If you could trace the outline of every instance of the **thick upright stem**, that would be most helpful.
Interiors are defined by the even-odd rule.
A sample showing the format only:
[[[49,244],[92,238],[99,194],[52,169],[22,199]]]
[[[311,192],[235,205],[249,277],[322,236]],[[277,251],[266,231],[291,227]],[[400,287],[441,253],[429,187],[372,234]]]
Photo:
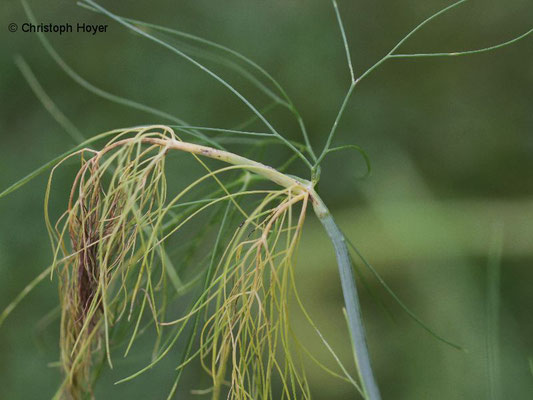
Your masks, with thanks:
[[[318,196],[315,194],[314,210],[317,216],[324,227],[334,246],[341,282],[348,321],[351,337],[355,351],[355,355],[364,393],[367,400],[380,400],[381,398],[379,390],[372,371],[370,360],[362,318],[361,310],[352,266],[344,236],[335,222],[328,209]]]

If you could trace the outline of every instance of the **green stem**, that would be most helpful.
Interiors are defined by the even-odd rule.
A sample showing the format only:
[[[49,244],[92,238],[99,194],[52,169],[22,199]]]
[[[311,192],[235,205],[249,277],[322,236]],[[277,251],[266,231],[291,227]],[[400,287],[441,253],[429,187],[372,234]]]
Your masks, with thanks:
[[[363,323],[361,310],[355,280],[354,274],[348,250],[344,236],[335,222],[330,212],[320,198],[313,192],[314,203],[313,204],[315,213],[321,222],[334,246],[341,282],[351,338],[354,348],[357,365],[364,393],[367,400],[380,400],[381,396],[372,370],[370,360]]]

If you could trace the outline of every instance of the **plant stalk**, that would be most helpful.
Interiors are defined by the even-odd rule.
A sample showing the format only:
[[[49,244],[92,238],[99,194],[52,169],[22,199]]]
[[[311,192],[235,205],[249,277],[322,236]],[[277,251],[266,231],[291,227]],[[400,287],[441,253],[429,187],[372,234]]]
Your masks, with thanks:
[[[363,389],[364,395],[367,400],[380,400],[381,396],[371,366],[359,299],[352,265],[344,236],[327,208],[320,198],[314,193],[314,200],[313,204],[315,213],[325,229],[334,247],[337,261],[346,310],[349,328],[356,359],[359,374]]]

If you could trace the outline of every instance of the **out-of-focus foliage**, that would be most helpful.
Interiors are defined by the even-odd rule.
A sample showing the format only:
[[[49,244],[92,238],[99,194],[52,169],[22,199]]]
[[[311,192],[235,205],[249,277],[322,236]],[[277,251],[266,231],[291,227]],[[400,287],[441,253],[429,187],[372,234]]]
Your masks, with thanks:
[[[499,385],[490,366],[495,357],[503,391],[509,399],[531,399],[533,380],[527,361],[533,356],[532,282],[533,240],[533,102],[533,38],[528,39],[492,53],[457,58],[390,61],[359,85],[338,131],[339,142],[360,144],[370,155],[374,173],[363,180],[364,162],[349,152],[339,152],[326,160],[318,190],[349,237],[409,307],[435,330],[469,350],[461,353],[438,342],[407,317],[362,264],[357,265],[374,296],[361,287],[369,344],[384,399],[489,399],[489,389]],[[164,1],[152,2],[102,2],[117,14],[153,22],[215,40],[248,55],[274,75],[291,95],[307,123],[313,145],[322,146],[350,80],[333,9],[328,1]],[[82,34],[46,35],[61,55],[86,80],[109,91],[157,107],[197,125],[231,128],[251,116],[244,106],[217,83],[182,60],[100,16],[64,0],[53,2],[29,2],[39,22],[109,24],[108,32],[93,36]],[[0,190],[75,144],[40,104],[12,60],[22,54],[48,95],[86,137],[118,127],[169,122],[100,99],[74,83],[48,56],[34,35],[6,30],[10,22],[21,24],[27,20],[17,0],[2,3],[0,79]],[[58,323],[53,311],[58,302],[56,283],[45,281],[10,317],[0,331],[0,399],[48,398],[55,392],[60,376],[51,363],[58,360]],[[6,304],[37,274],[50,264],[52,256],[41,209],[47,177],[43,176],[0,202],[0,309]],[[407,52],[464,51],[505,41],[531,28],[533,9],[527,0],[469,2],[430,24],[404,45]],[[339,1],[357,75],[369,67],[420,21],[447,4],[443,1]],[[332,249],[319,225],[309,218],[302,237],[296,272],[302,298],[329,340],[350,366],[350,348],[342,312],[342,297]],[[102,377],[98,398],[165,398],[179,354],[178,348],[155,369],[139,379],[115,387],[111,383],[130,373],[128,361]],[[353,399],[352,387],[311,368],[310,382],[316,399]],[[498,236],[503,235],[498,327],[488,298],[488,265],[497,263]],[[182,184],[195,176],[193,164],[178,156],[168,162],[175,165],[170,179]],[[288,137],[296,138],[297,128],[286,112],[274,111],[269,116]],[[290,155],[279,145],[256,157],[277,166]],[[209,382],[191,370],[184,377],[183,391],[206,388]],[[230,72],[223,73],[262,107],[268,101]],[[66,192],[75,171],[67,169],[57,175],[56,199]],[[312,347],[320,339],[304,334],[302,340]],[[129,358],[143,357],[143,342]],[[298,175],[306,171],[296,164],[290,172]],[[311,329],[302,318],[298,332]],[[54,204],[56,213],[66,205]]]

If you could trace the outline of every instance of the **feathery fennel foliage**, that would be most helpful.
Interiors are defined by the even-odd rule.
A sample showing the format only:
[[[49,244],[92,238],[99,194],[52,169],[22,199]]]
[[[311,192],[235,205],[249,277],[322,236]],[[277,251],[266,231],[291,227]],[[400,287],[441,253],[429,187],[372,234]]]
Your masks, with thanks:
[[[248,107],[253,117],[233,129],[195,126],[171,114],[100,89],[82,78],[61,58],[42,33],[37,35],[48,53],[66,74],[86,89],[100,97],[159,117],[164,124],[113,130],[83,141],[83,136],[51,102],[22,58],[16,63],[38,96],[79,145],[39,168],[0,193],[0,198],[23,186],[39,174],[51,169],[45,200],[45,218],[54,252],[54,261],[0,314],[0,325],[17,304],[47,275],[58,276],[61,310],[60,353],[64,379],[55,397],[62,400],[94,398],[94,388],[104,364],[113,367],[115,353],[120,349],[126,356],[131,354],[139,337],[152,333],[155,343],[149,363],[117,383],[128,382],[157,365],[179,342],[184,344],[168,399],[176,393],[183,369],[197,359],[212,381],[212,399],[311,399],[311,394],[303,360],[308,357],[327,373],[351,383],[366,400],[381,399],[370,363],[350,255],[345,238],[315,190],[320,177],[321,162],[332,152],[349,149],[359,151],[371,171],[368,157],[357,144],[333,147],[338,126],[358,83],[386,61],[393,59],[467,55],[498,49],[528,36],[532,30],[511,40],[486,48],[459,52],[406,54],[396,52],[405,41],[429,22],[466,1],[461,0],[432,15],[412,30],[374,65],[357,76],[337,1],[332,1],[346,55],[350,80],[348,89],[320,152],[312,148],[303,119],[283,87],[264,69],[235,50],[181,31],[115,15],[92,0],[83,0],[79,5],[103,14],[132,31],[191,63],[225,88]],[[320,219],[335,249],[344,296],[348,329],[353,346],[358,378],[353,378],[315,324],[299,296],[294,278],[298,246],[308,208]],[[324,365],[300,342],[291,327],[291,297],[332,356],[336,368]],[[225,145],[234,143],[262,146],[280,144],[289,148],[294,155],[277,169],[226,150]],[[203,175],[173,194],[166,166],[168,155],[178,152],[193,155]],[[220,75],[200,61],[206,59],[233,70],[266,95],[273,102],[265,108],[258,107]],[[54,174],[67,160],[78,159],[80,164],[68,199],[52,199]],[[303,142],[290,141],[266,116],[272,107],[284,107],[296,120]],[[295,177],[284,172],[297,160],[309,169],[310,180]],[[190,239],[183,231],[207,214],[207,223]],[[50,202],[65,202],[65,212],[55,220],[48,212]],[[171,240],[182,233],[188,242],[174,258]],[[364,262],[414,320],[423,324],[390,290],[364,258]],[[195,276],[183,281],[183,271],[191,263],[199,268]],[[166,42],[161,34],[177,36],[184,41],[181,47]],[[171,306],[192,293],[192,304],[180,308]],[[255,120],[263,123],[265,132],[245,130]],[[226,165],[214,169],[203,160],[208,157]],[[36,20],[26,2],[22,2],[30,21]],[[437,339],[458,347],[425,327]],[[107,140],[99,150],[89,147]],[[191,137],[191,141],[182,141],[182,134]]]

